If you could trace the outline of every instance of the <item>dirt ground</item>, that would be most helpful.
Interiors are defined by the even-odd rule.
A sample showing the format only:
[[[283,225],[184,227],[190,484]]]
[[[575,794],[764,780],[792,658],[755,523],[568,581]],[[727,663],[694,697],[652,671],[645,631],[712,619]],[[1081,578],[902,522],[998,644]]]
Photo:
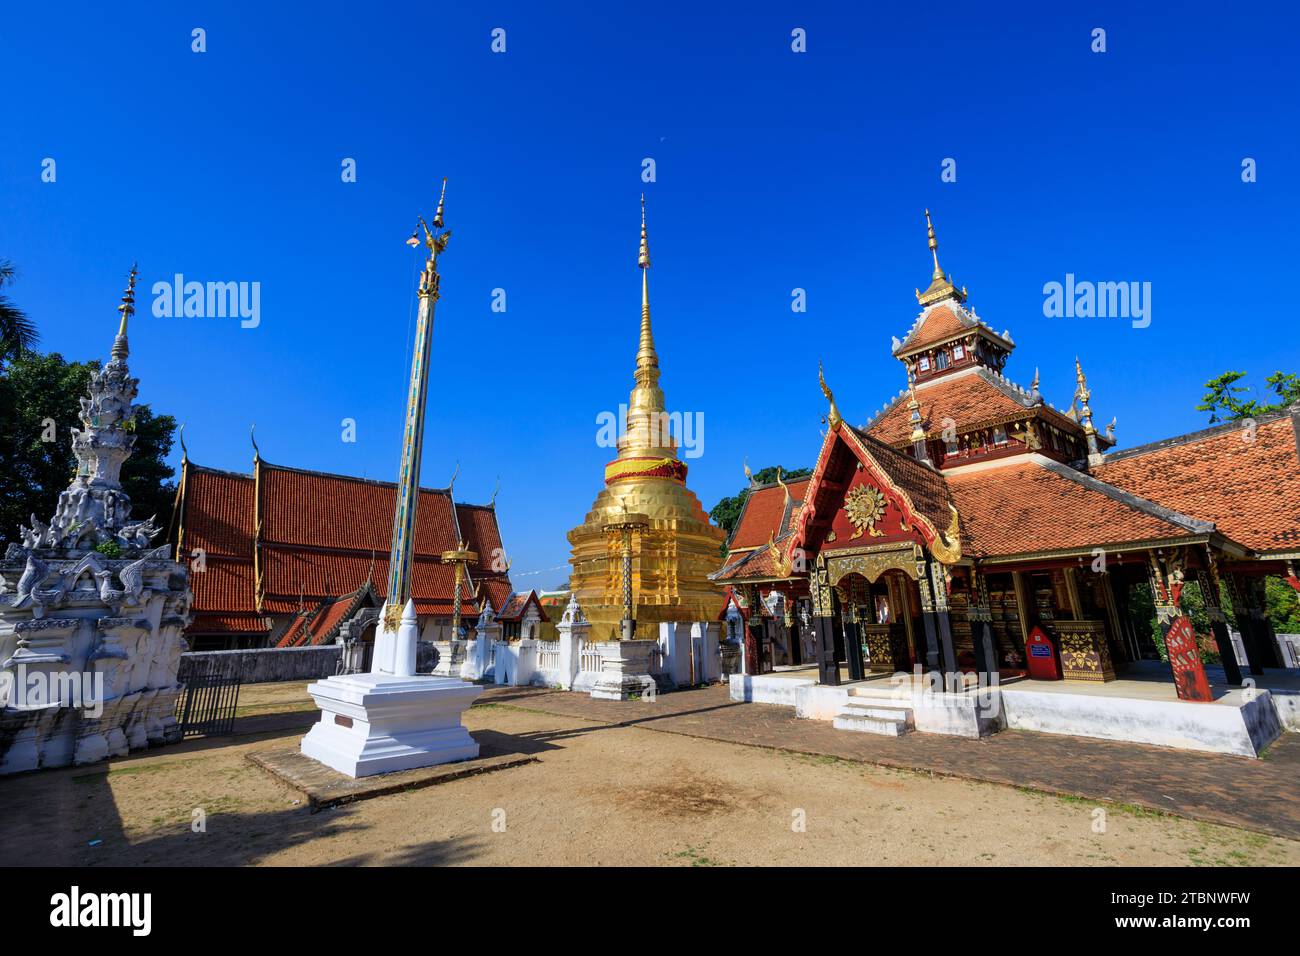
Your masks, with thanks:
[[[250,752],[291,746],[307,728],[309,701],[301,684],[245,687],[240,712],[269,728],[256,734],[192,742],[91,767],[26,774],[0,783],[0,865],[355,865],[360,864],[817,865],[1299,865],[1300,843],[1147,812],[987,784],[887,769],[831,758],[813,757],[545,714],[508,704],[478,704],[466,715],[469,728],[522,737],[538,750],[538,762],[311,814],[298,794],[246,759]],[[57,819],[62,839],[52,846],[47,823]]]

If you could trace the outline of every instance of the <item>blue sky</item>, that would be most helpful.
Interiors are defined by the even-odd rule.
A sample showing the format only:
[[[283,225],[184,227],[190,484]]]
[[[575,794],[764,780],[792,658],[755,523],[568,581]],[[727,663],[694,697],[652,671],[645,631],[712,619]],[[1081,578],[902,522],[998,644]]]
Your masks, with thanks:
[[[1069,405],[1075,353],[1085,362],[1099,425],[1117,415],[1122,446],[1202,427],[1198,404],[1206,378],[1239,367],[1255,385],[1274,369],[1300,371],[1290,292],[1298,249],[1295,9],[1191,4],[1136,10],[1130,4],[922,4],[865,9],[803,3],[730,5],[431,5],[323,3],[287,10],[281,4],[17,5],[0,24],[0,71],[9,94],[0,135],[0,251],[21,269],[12,295],[40,324],[44,347],[81,360],[107,354],[125,270],[139,260],[143,307],[132,328],[132,368],[142,378],[141,399],[183,421],[194,461],[247,471],[251,422],[267,461],[392,480],[397,469],[418,255],[403,244],[418,214],[432,211],[438,179],[449,176],[447,249],[434,343],[423,483],[443,486],[459,459],[458,498],[485,501],[500,477],[499,511],[517,585],[549,586],[565,579],[566,531],[584,518],[611,453],[596,444],[596,415],[616,409],[631,387],[639,312],[638,195],[648,193],[655,328],[669,407],[705,416],[704,456],[690,460],[689,483],[708,508],[744,483],[740,463],[811,465],[825,407],[815,377],[820,358],[845,416],[860,423],[905,383],[889,341],[910,327],[930,271],[922,209],[934,211],[942,261],[986,322],[1016,338],[1008,375],[1026,385],[1039,365],[1047,399]],[[195,280],[261,282],[261,325],[243,330],[236,319],[153,318],[149,287],[178,273]],[[1070,272],[1083,279],[1152,283],[1152,322],[1043,318],[1043,285]],[[1090,52],[1092,28],[1107,30],[1107,52]],[[1258,182],[1241,182],[1242,158],[1257,160]],[[207,53],[191,53],[192,28],[206,29]],[[793,288],[807,289],[807,313],[790,311]],[[791,52],[793,28],[807,30],[807,53]],[[343,158],[357,160],[357,182],[341,182]],[[506,53],[491,52],[491,30],[506,29]],[[491,312],[492,289],[506,289],[507,312]],[[941,162],[956,159],[957,182],[940,182]],[[641,183],[642,158],[656,160],[656,182]],[[342,419],[357,420],[357,442],[342,442]],[[57,182],[40,181],[44,158],[56,159]]]

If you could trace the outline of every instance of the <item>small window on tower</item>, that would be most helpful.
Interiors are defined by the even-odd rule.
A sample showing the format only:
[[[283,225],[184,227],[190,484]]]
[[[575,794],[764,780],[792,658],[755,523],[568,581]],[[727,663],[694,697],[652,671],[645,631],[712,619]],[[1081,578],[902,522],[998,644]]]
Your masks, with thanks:
[[[928,356],[921,356],[918,362],[918,369],[921,371],[928,371],[930,368],[930,361]]]
[[[953,360],[958,361],[964,358],[965,353],[964,346],[959,344],[953,346]]]
[[[937,353],[936,360],[936,367],[941,370],[949,367],[950,363],[949,353],[946,351],[941,351]]]
[[[996,426],[993,430],[993,442],[996,444],[1003,444],[1007,442],[1007,434],[1005,428],[1002,426]]]

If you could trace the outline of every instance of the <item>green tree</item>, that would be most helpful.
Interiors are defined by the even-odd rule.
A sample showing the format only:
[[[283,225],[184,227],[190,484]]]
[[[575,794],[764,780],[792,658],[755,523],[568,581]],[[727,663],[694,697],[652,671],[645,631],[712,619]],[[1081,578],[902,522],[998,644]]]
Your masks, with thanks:
[[[730,535],[734,530],[749,496],[750,490],[747,486],[736,495],[725,497],[718,502],[710,512],[710,517],[714,524],[724,529]],[[776,482],[778,466],[770,466],[753,473],[754,482],[762,484]],[[782,480],[788,482],[811,475],[812,470],[808,468],[791,470],[781,469]],[[727,551],[724,543],[722,551],[724,558]]]
[[[1280,634],[1285,633],[1289,634],[1300,633],[1300,596],[1282,577],[1270,576],[1265,581],[1266,611],[1276,633]]]
[[[16,272],[10,260],[0,258],[0,362],[10,359],[34,347],[38,339],[38,334],[34,323],[23,311],[16,307],[4,291],[5,286],[12,285]]]
[[[1277,396],[1279,401],[1275,403],[1262,403],[1255,399],[1244,399],[1244,395],[1251,392],[1250,388],[1237,384],[1245,375],[1245,371],[1228,371],[1206,383],[1207,392],[1196,410],[1210,412],[1210,423],[1253,417],[1282,409],[1300,400],[1300,377],[1293,373],[1276,372],[1265,379],[1265,383]]]
[[[99,362],[70,363],[57,353],[41,354],[24,351],[0,369],[0,542],[17,540],[18,525],[27,523],[31,513],[46,522],[54,515],[59,493],[67,487],[76,470],[71,441],[71,428],[81,427],[79,398],[87,394],[92,373],[100,368]],[[175,490],[172,471],[165,461],[172,447],[176,423],[171,415],[157,415],[146,405],[140,405],[134,421],[135,446],[121,473],[123,488],[132,500],[134,516],[141,520],[156,514],[159,525],[165,529],[170,519]]]

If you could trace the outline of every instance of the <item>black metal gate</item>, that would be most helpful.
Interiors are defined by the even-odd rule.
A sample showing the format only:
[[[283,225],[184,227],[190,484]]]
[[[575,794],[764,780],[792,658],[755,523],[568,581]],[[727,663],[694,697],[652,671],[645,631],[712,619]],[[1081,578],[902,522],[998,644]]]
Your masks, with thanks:
[[[183,658],[178,678],[183,688],[177,700],[176,718],[180,726],[182,739],[200,736],[228,735],[232,732],[243,674],[237,672],[232,675],[224,672],[215,661],[208,660],[196,661]]]

